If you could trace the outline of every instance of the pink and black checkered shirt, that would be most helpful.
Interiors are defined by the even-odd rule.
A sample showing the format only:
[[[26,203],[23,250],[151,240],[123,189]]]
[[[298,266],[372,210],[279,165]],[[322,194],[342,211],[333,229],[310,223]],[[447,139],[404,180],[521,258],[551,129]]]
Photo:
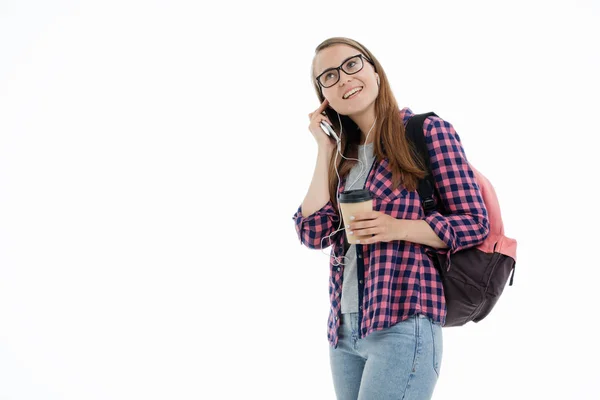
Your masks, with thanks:
[[[373,198],[373,209],[397,218],[416,220],[424,219],[447,245],[447,249],[435,249],[421,244],[404,241],[380,242],[368,245],[356,245],[359,292],[359,337],[363,338],[372,332],[389,327],[416,314],[424,314],[443,326],[445,322],[446,310],[443,288],[439,274],[427,252],[440,252],[448,255],[480,243],[487,237],[489,230],[487,211],[472,170],[469,166],[459,137],[451,124],[438,117],[430,117],[425,120],[424,130],[437,190],[435,196],[436,205],[441,204],[446,216],[435,210],[425,217],[418,191],[409,191],[401,184],[394,190],[390,189],[392,176],[387,159],[374,162],[365,184]],[[338,212],[330,201],[310,216],[303,216],[300,206],[293,217],[300,242],[311,249],[327,248],[331,243],[329,290],[330,302],[327,337],[331,346],[337,347],[341,312],[341,296],[343,272],[343,265],[338,265],[344,254],[344,231],[342,230],[331,237],[331,241],[322,239],[338,229],[340,218]],[[405,124],[413,114],[409,108],[403,108],[400,112]],[[345,182],[343,177],[339,189],[340,193],[344,190]]]

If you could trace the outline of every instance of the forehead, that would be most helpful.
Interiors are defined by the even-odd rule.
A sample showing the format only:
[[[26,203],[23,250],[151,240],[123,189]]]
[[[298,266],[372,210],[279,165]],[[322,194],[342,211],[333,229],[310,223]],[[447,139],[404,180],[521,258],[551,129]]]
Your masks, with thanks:
[[[338,67],[346,58],[359,54],[363,54],[358,49],[344,44],[338,44],[326,48],[319,51],[315,57],[314,64],[314,68],[315,76],[320,74],[323,71],[329,68]]]

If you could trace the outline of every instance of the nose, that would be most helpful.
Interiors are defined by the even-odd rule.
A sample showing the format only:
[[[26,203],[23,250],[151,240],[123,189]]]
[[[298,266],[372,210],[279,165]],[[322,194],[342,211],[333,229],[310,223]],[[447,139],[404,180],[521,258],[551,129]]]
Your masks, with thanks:
[[[340,70],[339,85],[339,86],[343,86],[345,83],[351,79],[352,79],[349,74],[346,73],[342,70]]]

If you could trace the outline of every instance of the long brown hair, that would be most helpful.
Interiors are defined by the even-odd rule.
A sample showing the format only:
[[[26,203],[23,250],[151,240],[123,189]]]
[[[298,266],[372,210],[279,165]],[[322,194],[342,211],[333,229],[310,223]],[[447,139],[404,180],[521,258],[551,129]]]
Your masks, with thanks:
[[[401,182],[408,191],[416,190],[418,179],[425,176],[424,168],[413,159],[413,151],[405,136],[405,128],[399,110],[397,102],[393,94],[385,73],[379,62],[366,47],[354,40],[342,37],[333,37],[324,41],[316,47],[312,65],[312,79],[314,87],[320,102],[325,99],[315,78],[314,63],[318,52],[328,47],[339,44],[347,45],[356,49],[371,60],[380,79],[380,87],[378,96],[375,101],[375,109],[376,123],[374,129],[374,154],[377,160],[387,158],[392,172],[392,189],[396,189]],[[349,116],[339,115],[343,128],[343,133],[341,137],[341,148],[345,157],[352,158],[358,158],[358,147],[361,137],[359,128]],[[329,189],[331,202],[337,207],[337,194],[338,178],[336,172],[336,157],[332,155],[329,170]],[[344,178],[350,171],[357,160],[347,160],[338,155],[337,160],[337,167],[340,177]],[[328,106],[325,112],[337,132],[341,132],[337,112]]]

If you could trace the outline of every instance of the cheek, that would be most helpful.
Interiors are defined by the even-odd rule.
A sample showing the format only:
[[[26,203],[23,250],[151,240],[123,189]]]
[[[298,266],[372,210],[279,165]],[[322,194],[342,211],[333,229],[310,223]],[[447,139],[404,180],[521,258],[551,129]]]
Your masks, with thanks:
[[[338,98],[333,98],[329,100],[329,105],[335,110],[339,112],[344,107],[343,100],[342,100]]]
[[[377,86],[373,87],[374,86],[370,86],[364,88],[360,96],[360,98],[355,101],[346,103],[345,107],[346,109],[351,108],[355,111],[360,110],[369,105],[373,103],[377,97],[379,93]]]
[[[371,90],[373,99],[374,99],[378,96],[380,91],[380,86],[379,88],[375,82],[375,85],[371,87]]]
[[[363,101],[365,101],[369,103],[373,102],[377,97],[379,93],[379,89],[376,83],[371,85],[370,85],[366,92],[364,93],[365,95]]]
[[[329,107],[333,108],[336,112],[343,114],[343,112],[345,109],[344,100],[340,99],[335,96],[328,97],[327,94],[325,97],[328,99],[329,103]]]

